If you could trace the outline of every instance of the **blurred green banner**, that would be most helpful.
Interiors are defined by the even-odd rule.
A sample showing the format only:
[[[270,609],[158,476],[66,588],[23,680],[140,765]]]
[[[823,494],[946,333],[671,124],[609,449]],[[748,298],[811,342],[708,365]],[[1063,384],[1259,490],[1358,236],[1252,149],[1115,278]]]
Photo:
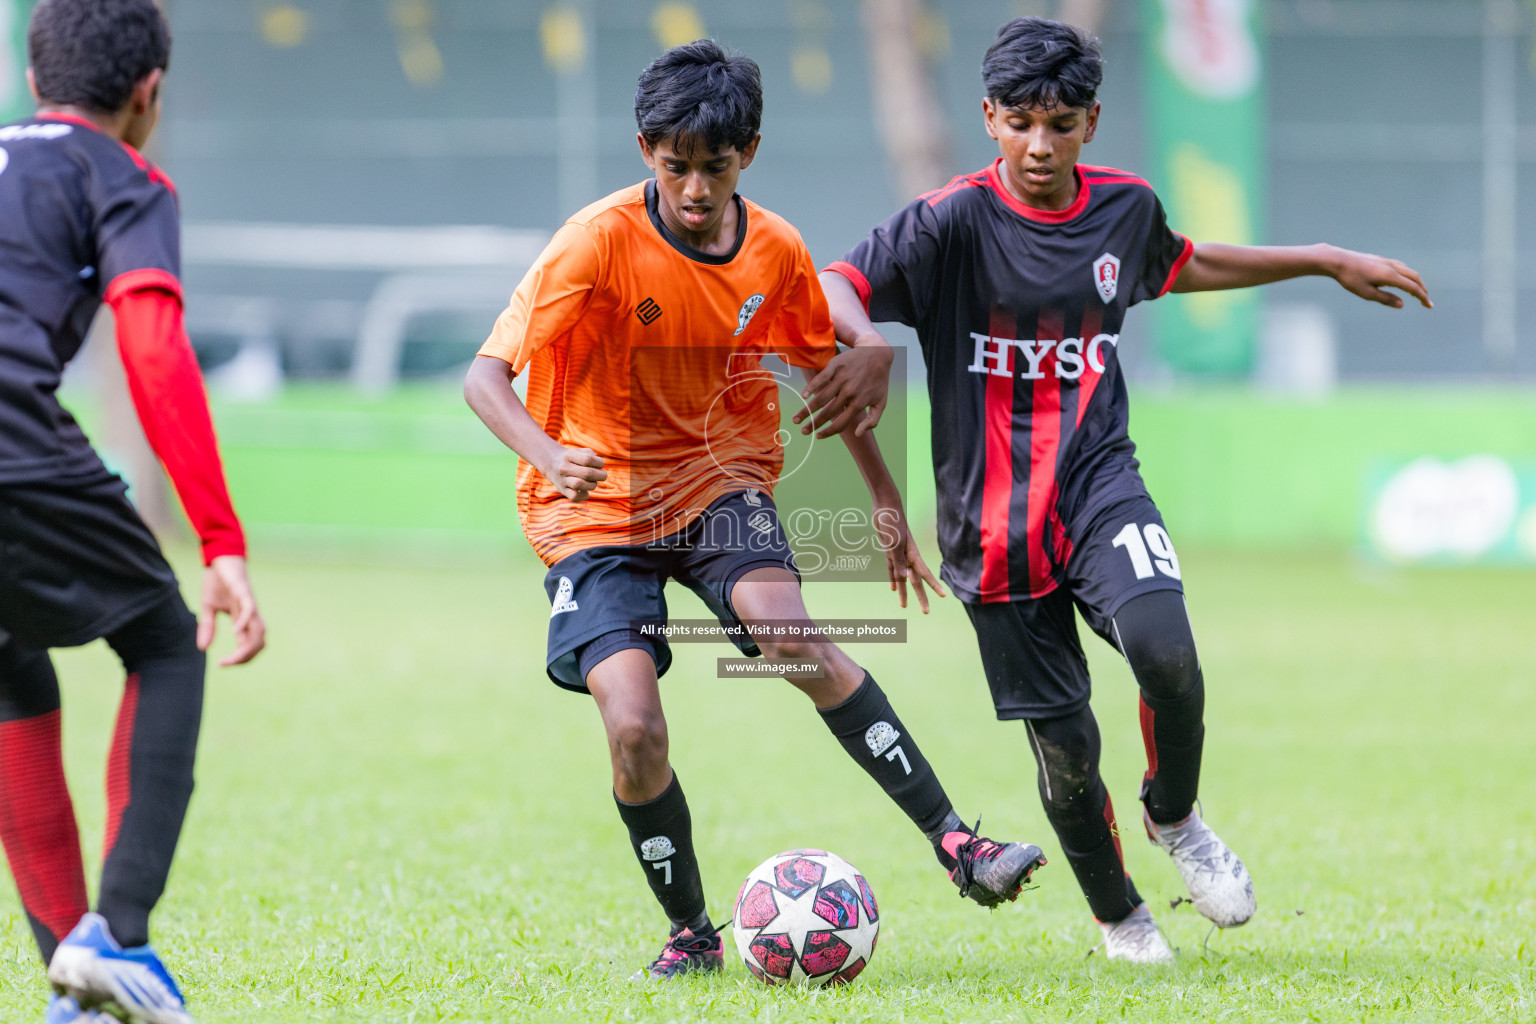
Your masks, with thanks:
[[[1262,236],[1264,140],[1262,0],[1141,0],[1147,16],[1147,113],[1155,179],[1173,229],[1195,240],[1251,244]],[[1259,293],[1247,290],[1167,296],[1153,308],[1156,346],[1166,363],[1179,372],[1218,376],[1243,375],[1251,370],[1258,323]]]
[[[0,0],[0,123],[8,122],[30,113],[33,109],[25,78],[27,64],[26,47],[26,32],[33,0]]]

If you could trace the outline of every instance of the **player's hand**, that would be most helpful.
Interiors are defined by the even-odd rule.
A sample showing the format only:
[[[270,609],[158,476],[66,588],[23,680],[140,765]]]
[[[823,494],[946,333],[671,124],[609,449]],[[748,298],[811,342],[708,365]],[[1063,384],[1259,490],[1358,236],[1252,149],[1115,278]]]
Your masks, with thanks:
[[[589,448],[573,448],[557,445],[547,467],[540,467],[543,473],[563,496],[577,502],[585,500],[598,484],[606,480],[609,474],[603,469],[604,460]]]
[[[207,651],[215,636],[217,615],[222,613],[231,617],[237,648],[218,663],[225,667],[243,664],[252,660],[265,646],[265,627],[247,576],[246,561],[243,556],[225,555],[214,558],[204,573],[196,642],[199,650]]]
[[[939,597],[947,597],[947,591],[926,564],[907,523],[899,497],[875,501],[873,513],[886,559],[890,586],[899,596],[899,607],[907,608],[907,586],[910,581],[915,593],[921,614],[929,614],[930,606],[925,584]]]
[[[1434,308],[1420,275],[1401,261],[1375,255],[1338,249],[1333,255],[1337,263],[1333,276],[1345,289],[1362,298],[1395,308],[1403,308],[1404,300],[1401,296],[1384,290],[1388,288],[1398,289],[1417,299],[1426,308]]]
[[[880,339],[839,352],[807,385],[801,396],[807,400],[807,407],[794,414],[793,423],[804,423],[802,435],[816,429],[818,439],[829,438],[855,424],[855,436],[860,436],[877,425],[887,403],[890,371],[894,351]]]

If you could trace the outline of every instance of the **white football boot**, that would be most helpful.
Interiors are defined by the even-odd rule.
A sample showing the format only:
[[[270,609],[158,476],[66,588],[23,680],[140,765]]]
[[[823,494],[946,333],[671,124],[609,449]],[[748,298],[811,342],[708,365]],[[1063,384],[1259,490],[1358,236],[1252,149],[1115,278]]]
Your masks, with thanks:
[[[1146,904],[1142,902],[1125,920],[1109,923],[1099,922],[1104,937],[1102,945],[1107,959],[1135,963],[1158,964],[1171,962],[1176,958],[1159,931]]]
[[[1174,825],[1155,825],[1144,810],[1143,818],[1149,840],[1161,847],[1171,856],[1197,910],[1220,928],[1237,927],[1247,922],[1255,914],[1256,904],[1252,879],[1244,864],[1194,811],[1184,821]]]
[[[56,992],[83,1008],[100,1009],[106,1019],[115,1018],[128,1024],[193,1024],[175,980],[149,945],[125,949],[115,940],[105,919],[95,913],[87,913],[56,949],[48,970],[48,979]]]

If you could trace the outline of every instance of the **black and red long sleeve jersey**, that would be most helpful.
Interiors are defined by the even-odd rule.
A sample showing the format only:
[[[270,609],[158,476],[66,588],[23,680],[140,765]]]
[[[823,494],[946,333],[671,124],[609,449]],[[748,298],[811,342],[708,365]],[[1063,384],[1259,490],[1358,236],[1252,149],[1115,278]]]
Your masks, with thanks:
[[[1060,585],[1074,538],[1097,512],[1124,498],[1146,494],[1128,434],[1128,400],[1116,352],[1127,307],[1166,293],[1193,251],[1190,241],[1169,229],[1159,200],[1145,180],[1116,169],[1078,165],[1078,196],[1068,209],[1047,212],[1024,205],[1006,189],[999,161],[984,170],[957,178],[899,210],[830,268],[851,280],[874,322],[899,321],[916,329],[927,368],[943,579],[968,602],[1003,602],[1042,597]]]
[[[74,418],[60,403],[56,394],[65,365],[76,355],[102,302],[113,305],[120,348],[131,393],[148,439],[165,466],[202,544],[205,562],[223,554],[245,554],[244,537],[228,496],[200,374],[183,326],[178,205],[172,181],[130,147],[99,131],[90,121],[64,114],[46,114],[0,127],[0,486],[90,481],[108,473]]]

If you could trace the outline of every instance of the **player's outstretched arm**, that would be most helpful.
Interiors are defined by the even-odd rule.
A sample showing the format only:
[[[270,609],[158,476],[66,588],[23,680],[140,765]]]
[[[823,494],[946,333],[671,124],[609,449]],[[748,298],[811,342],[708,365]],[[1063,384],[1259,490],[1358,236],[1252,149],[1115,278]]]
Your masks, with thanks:
[[[860,470],[871,495],[873,519],[881,548],[885,553],[891,590],[898,592],[900,607],[907,608],[907,584],[912,583],[922,614],[929,614],[929,604],[925,583],[939,597],[947,596],[945,589],[924,561],[906,519],[901,495],[884,461],[873,433],[859,434],[845,431],[841,436]]]
[[[511,365],[498,357],[480,355],[475,358],[466,377],[464,389],[465,400],[497,438],[546,477],[562,495],[573,501],[584,501],[599,483],[607,479],[602,458],[590,449],[566,447],[549,437],[529,413],[512,386],[513,376]]]
[[[169,275],[153,273],[137,277],[129,275],[109,286],[105,298],[114,310],[118,343],[131,396],[147,439],[167,472],[200,542],[206,567],[196,639],[199,649],[206,651],[213,641],[217,613],[232,617],[237,649],[218,663],[226,667],[250,662],[265,646],[265,628],[247,575],[243,532],[230,500],[201,375],[184,326],[179,284]]]
[[[797,412],[793,419],[796,424],[804,423],[802,434],[817,430],[817,437],[825,439],[852,426],[859,437],[877,425],[886,406],[893,353],[888,342],[875,329],[851,283],[841,274],[826,272],[819,277],[828,302],[838,340],[850,347],[833,358],[826,367],[809,382],[802,395],[807,401],[807,408]]]
[[[1175,292],[1213,291],[1256,286],[1304,276],[1330,276],[1359,297],[1395,308],[1403,308],[1403,297],[1385,289],[1397,289],[1415,298],[1426,308],[1434,308],[1420,275],[1401,261],[1324,244],[1308,246],[1248,246],[1206,242],[1194,244],[1193,254],[1170,289]]]

